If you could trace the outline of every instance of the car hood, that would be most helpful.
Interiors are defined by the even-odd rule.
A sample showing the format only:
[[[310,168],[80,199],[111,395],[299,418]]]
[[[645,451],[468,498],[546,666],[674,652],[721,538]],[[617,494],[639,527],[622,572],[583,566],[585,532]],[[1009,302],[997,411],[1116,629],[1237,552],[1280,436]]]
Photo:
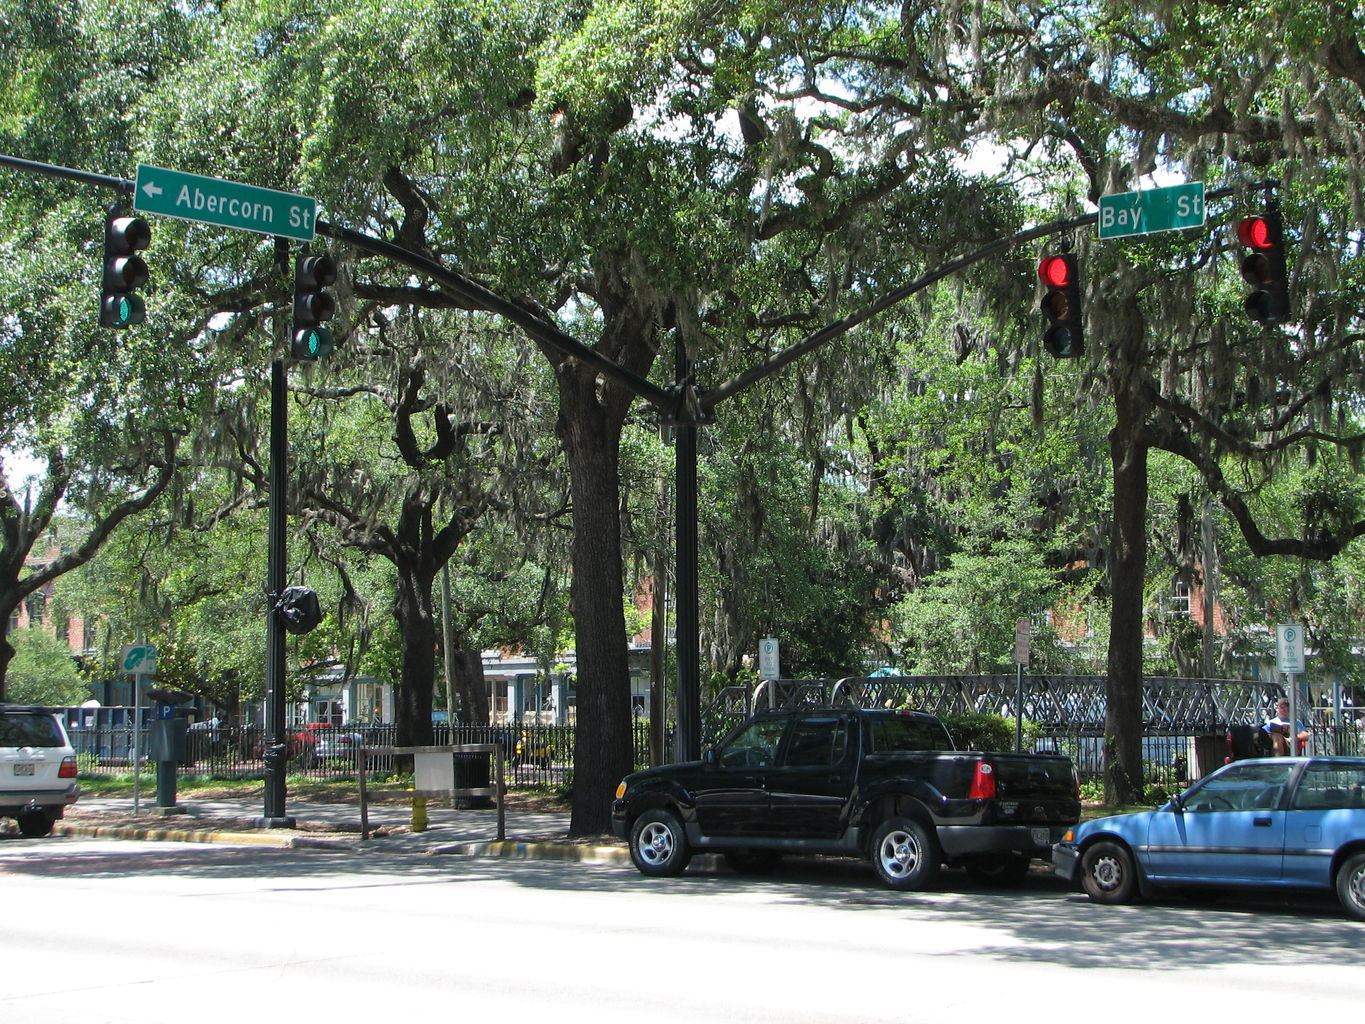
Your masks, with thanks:
[[[625,778],[626,785],[631,786],[643,785],[650,782],[672,778],[682,774],[694,772],[703,766],[703,761],[694,761],[673,763],[645,769],[632,773]]]
[[[1111,832],[1127,836],[1138,835],[1145,835],[1152,816],[1165,808],[1114,815],[1089,820],[1081,823],[1075,830],[1074,841],[1079,842],[1094,833]]]

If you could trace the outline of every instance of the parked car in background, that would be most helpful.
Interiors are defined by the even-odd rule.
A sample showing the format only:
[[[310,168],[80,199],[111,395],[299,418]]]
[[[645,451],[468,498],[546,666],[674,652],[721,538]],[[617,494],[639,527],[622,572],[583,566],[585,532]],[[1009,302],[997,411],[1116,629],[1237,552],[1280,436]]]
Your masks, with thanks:
[[[13,817],[24,837],[43,837],[49,835],[67,807],[77,801],[79,794],[77,760],[60,717],[50,709],[28,706],[0,705],[0,817]]]
[[[358,748],[364,745],[363,734],[348,727],[328,725],[320,723],[311,723],[304,728],[304,733],[312,750],[312,758],[317,761],[345,760],[353,763]]]
[[[1077,881],[1092,901],[1109,904],[1125,903],[1168,887],[1334,890],[1349,915],[1365,922],[1365,759],[1287,757],[1241,760],[1225,765],[1158,809],[1090,820],[1068,831],[1054,848],[1053,859],[1058,875]]]

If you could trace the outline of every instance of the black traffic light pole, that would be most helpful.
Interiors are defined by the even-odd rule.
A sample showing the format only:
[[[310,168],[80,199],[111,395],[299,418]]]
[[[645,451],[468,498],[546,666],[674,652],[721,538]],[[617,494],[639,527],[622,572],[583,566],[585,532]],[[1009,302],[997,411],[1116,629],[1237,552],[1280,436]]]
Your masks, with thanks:
[[[277,607],[284,587],[287,564],[287,484],[288,478],[287,369],[284,358],[275,358],[271,363],[267,595],[266,736],[264,755],[264,808],[261,823],[269,827],[292,827],[294,821],[286,816],[286,655],[285,630]],[[289,246],[286,239],[275,238],[275,263],[281,277],[289,266]]]

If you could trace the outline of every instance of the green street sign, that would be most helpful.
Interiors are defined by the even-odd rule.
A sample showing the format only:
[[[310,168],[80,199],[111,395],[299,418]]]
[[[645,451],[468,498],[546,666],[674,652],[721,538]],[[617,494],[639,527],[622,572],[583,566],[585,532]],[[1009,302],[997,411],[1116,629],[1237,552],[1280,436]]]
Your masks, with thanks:
[[[307,242],[315,238],[316,200],[307,197],[254,186],[146,165],[138,165],[133,206],[138,212],[168,216],[195,222],[245,230]]]
[[[1099,203],[1098,238],[1105,239],[1147,234],[1200,226],[1205,222],[1204,182],[1194,182],[1175,186],[1102,196]]]
[[[156,675],[156,647],[151,644],[130,644],[124,646],[121,664],[121,668],[123,672],[136,675]]]

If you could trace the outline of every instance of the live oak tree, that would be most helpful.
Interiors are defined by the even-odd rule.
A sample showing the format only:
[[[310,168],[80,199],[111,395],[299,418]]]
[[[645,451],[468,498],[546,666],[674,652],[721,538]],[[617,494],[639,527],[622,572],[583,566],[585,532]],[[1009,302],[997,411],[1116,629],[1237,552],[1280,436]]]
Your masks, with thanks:
[[[1353,379],[1354,270],[1311,259],[1359,228],[1355,159],[1362,62],[1343,6],[1108,4],[908,4],[882,9],[821,4],[608,2],[592,4],[273,1],[250,4],[125,3],[73,27],[43,4],[32,18],[100,39],[118,58],[94,74],[74,62],[81,38],[30,38],[55,89],[75,80],[124,128],[102,162],[150,161],[319,196],[329,220],[373,233],[491,288],[639,376],[669,376],[655,361],[667,343],[685,346],[707,383],[737,372],[999,229],[1001,197],[950,160],[979,141],[1000,143],[1017,156],[1071,154],[1079,185],[1057,180],[1058,163],[1034,161],[1040,203],[1049,216],[1076,210],[1080,198],[1125,188],[1162,160],[1232,182],[1278,170],[1296,207],[1289,222],[1314,243],[1299,253],[1315,296],[1303,333],[1228,339],[1237,303],[1216,285],[1178,303],[1156,294],[1163,270],[1082,250],[1107,283],[1091,289],[1091,345],[1078,382],[1112,404],[1115,523],[1108,566],[1115,593],[1110,665],[1116,787],[1130,790],[1140,776],[1141,599],[1145,452],[1159,445],[1193,456],[1230,513],[1246,500],[1221,472],[1229,459],[1270,466],[1290,420],[1317,414],[1313,429],[1327,443],[1321,387]],[[610,792],[631,762],[619,506],[621,429],[639,405],[628,389],[543,340],[537,342],[557,392],[556,435],[566,455],[575,528],[571,599],[580,665],[574,832],[604,831]],[[261,366],[274,340],[267,323],[286,299],[268,247],[195,229],[158,227],[158,236],[191,246],[197,262],[170,273],[196,332],[175,332],[204,360],[231,354]],[[485,294],[358,257],[349,269],[351,294],[376,306],[478,311]],[[1227,266],[1217,241],[1187,251],[1176,277]],[[1270,447],[1228,427],[1217,410],[1236,407],[1278,436]],[[1354,528],[1297,540],[1293,552],[1317,557],[1338,551]],[[138,18],[159,26],[147,43],[113,41]],[[1289,395],[1248,387],[1290,377]],[[232,323],[203,332],[213,314],[229,314]],[[1166,384],[1191,380],[1190,395]]]

